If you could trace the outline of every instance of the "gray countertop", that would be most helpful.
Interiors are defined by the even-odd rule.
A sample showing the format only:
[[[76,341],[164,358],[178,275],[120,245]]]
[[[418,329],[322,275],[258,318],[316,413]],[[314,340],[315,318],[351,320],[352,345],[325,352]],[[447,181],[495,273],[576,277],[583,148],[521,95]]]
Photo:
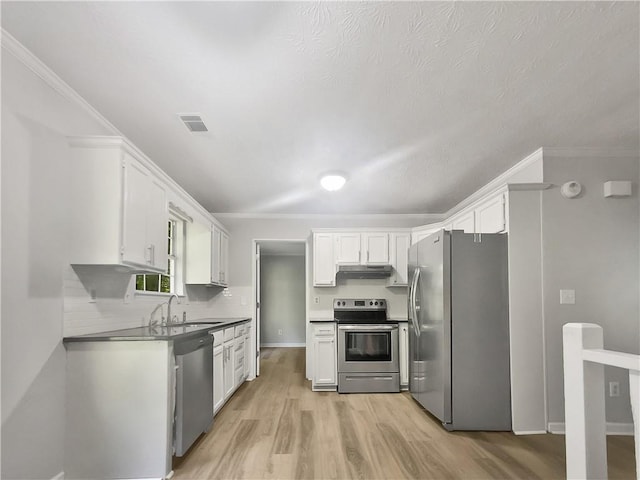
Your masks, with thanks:
[[[174,324],[167,326],[138,327],[67,337],[62,340],[66,343],[76,342],[117,341],[151,341],[156,340],[167,341],[182,340],[200,335],[206,332],[213,332],[218,331],[233,325],[243,323],[251,320],[251,318],[245,317],[236,317],[234,318],[206,318],[194,320],[183,324]]]

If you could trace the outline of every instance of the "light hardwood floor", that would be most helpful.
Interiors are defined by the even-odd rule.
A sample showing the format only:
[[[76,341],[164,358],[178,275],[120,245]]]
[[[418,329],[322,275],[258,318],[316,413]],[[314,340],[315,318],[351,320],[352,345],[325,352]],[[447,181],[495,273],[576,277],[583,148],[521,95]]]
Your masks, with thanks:
[[[446,432],[438,422],[419,407],[409,394],[355,394],[343,395],[333,392],[312,392],[305,376],[305,353],[303,348],[271,348],[262,350],[261,377],[244,384],[216,417],[213,430],[202,437],[184,458],[174,462],[175,479],[406,479],[537,479],[564,478],[564,435],[517,436],[506,432]],[[634,478],[635,469],[633,437],[608,437],[609,478]]]

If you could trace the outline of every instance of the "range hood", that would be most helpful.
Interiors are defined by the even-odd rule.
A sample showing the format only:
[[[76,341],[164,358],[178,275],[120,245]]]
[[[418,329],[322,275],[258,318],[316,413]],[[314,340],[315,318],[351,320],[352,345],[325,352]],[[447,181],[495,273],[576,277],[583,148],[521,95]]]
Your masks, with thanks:
[[[345,278],[373,279],[378,278],[388,278],[392,273],[392,269],[391,265],[340,265],[338,268],[338,275]]]

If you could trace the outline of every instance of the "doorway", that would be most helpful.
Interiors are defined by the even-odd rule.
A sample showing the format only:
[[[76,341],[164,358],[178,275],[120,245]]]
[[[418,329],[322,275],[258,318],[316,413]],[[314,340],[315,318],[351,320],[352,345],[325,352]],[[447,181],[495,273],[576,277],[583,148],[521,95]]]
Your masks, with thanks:
[[[307,240],[254,240],[255,250],[255,265],[254,288],[256,295],[255,311],[256,325],[256,376],[260,371],[261,347],[306,347],[307,287]]]

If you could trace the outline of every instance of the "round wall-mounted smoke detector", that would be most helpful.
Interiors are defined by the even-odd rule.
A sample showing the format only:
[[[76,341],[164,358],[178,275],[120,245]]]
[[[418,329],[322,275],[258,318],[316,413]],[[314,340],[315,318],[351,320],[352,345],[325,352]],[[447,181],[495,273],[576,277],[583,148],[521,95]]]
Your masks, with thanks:
[[[577,197],[582,191],[582,186],[579,182],[575,181],[571,181],[564,183],[561,187],[561,193],[564,197],[569,199]]]

